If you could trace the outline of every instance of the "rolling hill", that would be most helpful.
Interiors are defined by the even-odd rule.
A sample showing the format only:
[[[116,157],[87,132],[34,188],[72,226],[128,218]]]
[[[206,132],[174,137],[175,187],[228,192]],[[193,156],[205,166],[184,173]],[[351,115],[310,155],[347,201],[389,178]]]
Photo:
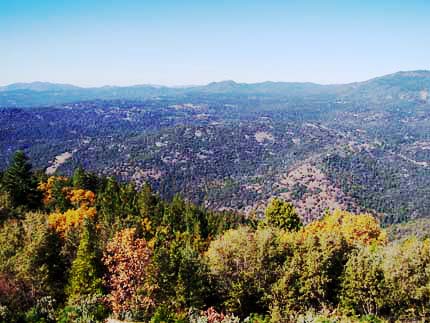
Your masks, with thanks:
[[[0,168],[5,169],[14,150],[23,149],[29,154],[35,166],[53,172],[69,174],[77,164],[105,176],[115,176],[122,180],[133,180],[138,186],[147,181],[164,197],[169,198],[180,191],[187,198],[215,209],[232,209],[247,212],[261,212],[270,197],[276,195],[292,200],[306,222],[318,217],[326,210],[338,207],[354,211],[368,211],[383,219],[384,223],[395,223],[422,217],[429,217],[430,157],[430,71],[411,71],[396,73],[357,83],[333,85],[272,82],[249,84],[227,81],[211,83],[207,85],[177,88],[146,85],[126,87],[80,88],[69,85],[40,83],[10,85],[0,89],[0,152]]]

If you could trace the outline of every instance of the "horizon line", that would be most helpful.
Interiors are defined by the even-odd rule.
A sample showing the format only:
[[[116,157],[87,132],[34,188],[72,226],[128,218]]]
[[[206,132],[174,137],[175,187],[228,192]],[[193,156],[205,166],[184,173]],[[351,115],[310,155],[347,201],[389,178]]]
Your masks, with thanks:
[[[231,79],[227,79],[216,81],[211,81],[204,83],[197,84],[193,83],[170,85],[166,84],[146,83],[133,83],[126,85],[118,85],[108,84],[91,86],[77,85],[77,83],[69,82],[40,81],[40,80],[21,82],[20,81],[6,84],[0,84],[0,89],[15,85],[47,84],[54,85],[71,86],[82,89],[91,89],[111,87],[116,88],[135,87],[140,86],[172,88],[187,88],[208,86],[208,85],[212,84],[232,82],[236,84],[245,84],[249,85],[267,83],[279,83],[302,84],[311,84],[325,86],[345,85],[366,82],[377,78],[384,77],[401,73],[426,72],[430,73],[430,69],[418,69],[414,70],[401,70],[364,79],[350,82],[328,82],[296,81],[292,81],[268,80],[252,82],[244,82]]]

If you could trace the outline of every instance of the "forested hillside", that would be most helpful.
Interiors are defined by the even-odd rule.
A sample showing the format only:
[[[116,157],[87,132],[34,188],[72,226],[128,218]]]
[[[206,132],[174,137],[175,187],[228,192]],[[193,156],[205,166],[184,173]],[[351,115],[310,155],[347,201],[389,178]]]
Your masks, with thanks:
[[[162,199],[145,183],[139,192],[132,183],[121,183],[110,177],[100,177],[81,168],[75,169],[70,177],[51,175],[33,169],[26,155],[18,150],[0,179],[0,323],[102,322],[108,317],[151,323],[210,322],[255,322],[425,322],[430,320],[430,239],[405,227],[382,229],[378,220],[370,214],[355,214],[339,210],[320,215],[321,219],[305,224],[292,204],[279,198],[273,198],[265,209],[263,218],[242,215],[235,212],[215,212],[188,202],[176,194],[170,202]]]
[[[403,222],[412,219],[429,217],[430,157],[430,71],[414,71],[396,73],[364,82],[341,85],[269,82],[253,84],[243,84],[230,81],[214,83],[204,86],[177,88],[142,86],[120,88],[112,87],[89,89],[43,83],[19,84],[2,88],[0,104],[0,169],[6,169],[15,150],[23,150],[31,157],[34,165],[50,174],[71,176],[75,168],[81,166],[101,176],[113,176],[120,182],[134,182],[139,187],[147,181],[163,199],[171,200],[178,192],[187,200],[217,210],[237,210],[245,214],[263,214],[268,200],[274,195],[291,201],[306,223],[320,217],[327,209],[331,211],[339,207],[352,212],[369,212],[381,219],[384,225]]]

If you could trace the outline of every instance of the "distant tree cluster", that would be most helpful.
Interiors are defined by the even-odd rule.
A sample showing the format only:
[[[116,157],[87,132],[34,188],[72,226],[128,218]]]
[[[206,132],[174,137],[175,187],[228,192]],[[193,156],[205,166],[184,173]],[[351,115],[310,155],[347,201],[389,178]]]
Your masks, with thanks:
[[[337,211],[326,215],[320,220],[304,226],[291,203],[275,198],[270,201],[263,219],[246,219],[235,213],[209,211],[176,196],[170,201],[163,200],[146,185],[139,191],[130,184],[122,184],[111,178],[100,178],[78,167],[72,177],[47,176],[33,171],[24,154],[19,151],[2,177],[0,207],[0,322],[61,323],[87,323],[102,322],[108,317],[134,321],[158,323],[203,322],[215,323],[242,322],[387,322],[397,320],[430,321],[430,239],[406,238],[399,242],[389,243],[386,233],[373,216]]]

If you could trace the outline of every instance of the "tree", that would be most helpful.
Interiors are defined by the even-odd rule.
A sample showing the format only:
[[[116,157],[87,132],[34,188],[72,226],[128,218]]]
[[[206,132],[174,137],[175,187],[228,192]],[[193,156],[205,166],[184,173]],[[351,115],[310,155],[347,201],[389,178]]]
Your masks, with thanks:
[[[373,315],[377,315],[381,314],[381,309],[387,305],[387,301],[386,296],[388,292],[388,288],[386,284],[383,268],[384,252],[383,248],[375,246],[364,246],[351,255],[345,267],[345,271],[342,278],[341,305],[345,308],[351,311],[355,314]]]
[[[64,295],[64,287],[66,283],[66,269],[64,258],[59,252],[62,242],[56,233],[48,227],[45,215],[40,213],[27,213],[22,223],[23,229],[23,247],[15,256],[15,270],[17,278],[26,282],[29,287],[28,289],[33,299],[43,296],[51,296],[57,300],[61,301]]]
[[[115,227],[115,222],[119,220],[121,215],[120,206],[121,208],[120,193],[120,188],[118,182],[113,178],[111,177],[106,180],[105,184],[98,194],[97,193],[96,205],[98,213],[99,222],[104,228],[103,232],[104,236],[103,240],[107,240],[111,238],[113,234]]]
[[[290,231],[297,231],[302,225],[301,221],[292,203],[284,201],[278,198],[273,198],[270,202],[266,209],[265,214],[265,224]]]
[[[351,247],[359,247],[365,245],[370,245],[374,244],[381,245],[385,245],[387,241],[387,237],[386,232],[382,229],[378,220],[370,214],[353,214],[349,212],[339,210],[335,210],[332,214],[328,214],[322,219],[309,223],[302,231],[304,236],[309,235],[316,235],[324,233],[335,232],[340,235],[342,235]]]
[[[71,179],[72,181],[73,187],[88,190],[95,192],[98,189],[99,185],[99,180],[97,176],[95,174],[87,172],[80,166],[76,168]]]
[[[21,206],[20,205],[32,208],[37,207],[40,203],[40,197],[37,190],[37,183],[31,171],[32,167],[23,151],[17,151],[14,156],[10,165],[3,175],[3,187],[10,196],[13,207]]]
[[[281,317],[291,321],[296,319],[296,315],[306,313],[309,309],[320,310],[326,308],[333,309],[338,303],[338,299],[341,287],[343,269],[354,250],[370,245],[386,245],[386,233],[381,229],[377,220],[368,214],[356,215],[342,211],[336,211],[332,214],[329,214],[322,219],[306,225],[297,232],[286,232],[282,238],[283,243],[291,250],[292,255],[284,265],[284,271],[281,278],[273,287],[272,302],[272,320],[276,321]]]
[[[51,211],[57,211],[64,212],[72,206],[68,197],[68,193],[70,190],[71,181],[68,178],[60,176],[51,176],[45,180],[47,181],[41,181],[38,186],[38,190],[43,193],[43,202],[46,208],[47,208]]]
[[[156,286],[150,282],[152,250],[144,239],[136,237],[136,230],[133,228],[118,231],[112,239],[107,245],[103,257],[103,261],[108,273],[106,277],[106,283],[109,290],[108,300],[114,314],[119,317],[123,317],[128,314],[133,318],[140,319],[149,316],[154,307],[153,293],[156,288]]]
[[[186,204],[180,195],[176,194],[167,209],[165,210],[163,220],[163,225],[168,226],[172,233],[177,231],[180,232],[185,232],[186,228],[184,216],[184,212],[186,208]]]
[[[205,300],[209,297],[207,268],[204,264],[201,256],[198,251],[198,241],[196,241],[186,232],[182,233],[176,232],[173,238],[162,232],[158,232],[154,238],[154,244],[153,265],[157,275],[153,277],[157,286],[156,301],[158,306],[162,305],[173,311],[183,311],[191,307],[200,308],[205,304]]]
[[[68,299],[69,304],[75,304],[85,297],[97,295],[102,293],[102,281],[100,271],[100,265],[98,262],[99,259],[97,254],[96,245],[97,238],[94,230],[93,223],[87,219],[85,221],[76,257],[72,264],[69,276],[69,281],[67,289]]]
[[[295,321],[297,314],[303,314],[312,309],[318,311],[324,308],[334,308],[337,301],[337,294],[339,290],[343,268],[347,260],[347,256],[351,249],[344,238],[336,232],[321,232],[317,234],[307,235],[303,235],[303,231],[295,233],[287,233],[288,237],[285,237],[283,239],[292,253],[285,263],[283,272],[280,279],[275,284],[272,291],[272,319],[274,323],[280,317],[285,318],[285,321]]]
[[[389,304],[391,312],[396,314],[402,319],[414,319],[419,318],[423,321],[430,321],[430,239],[420,240],[412,237],[400,243],[392,244],[386,248],[383,266],[385,278],[388,286],[388,294]]]
[[[284,251],[278,243],[278,232],[272,228],[261,228],[255,232],[246,227],[239,227],[238,229],[226,231],[219,239],[212,241],[205,256],[214,282],[217,287],[225,308],[229,311],[244,316],[248,315],[253,312],[263,312],[268,310],[268,297],[270,293],[271,286],[279,277],[284,260]]]
[[[67,198],[71,206],[76,208],[69,209],[63,213],[59,212],[55,212],[50,214],[48,219],[49,225],[57,231],[63,237],[67,236],[69,232],[75,229],[81,229],[83,223],[85,219],[90,219],[94,218],[97,212],[94,206],[95,202],[95,195],[92,191],[81,189],[73,189],[67,188]]]

